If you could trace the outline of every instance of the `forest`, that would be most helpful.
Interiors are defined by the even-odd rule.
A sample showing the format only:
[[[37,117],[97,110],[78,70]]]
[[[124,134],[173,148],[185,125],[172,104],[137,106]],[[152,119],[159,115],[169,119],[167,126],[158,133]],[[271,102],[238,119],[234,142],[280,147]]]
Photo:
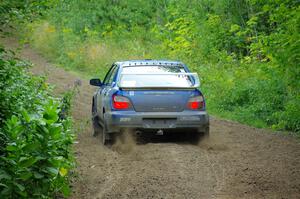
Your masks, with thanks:
[[[218,1],[204,0],[181,1],[177,0],[151,1],[136,0],[122,1],[97,0],[31,1],[2,1],[3,14],[9,9],[10,16],[5,16],[20,28],[23,41],[31,44],[49,59],[68,69],[76,71],[85,75],[98,74],[102,77],[112,62],[119,60],[152,58],[181,60],[200,75],[203,89],[206,95],[210,112],[217,116],[231,119],[258,127],[268,127],[278,130],[287,130],[297,132],[300,128],[300,73],[299,58],[300,54],[299,33],[300,16],[298,0],[222,0]]]
[[[216,117],[228,119],[260,128],[270,128],[277,131],[288,131],[300,137],[300,0],[192,0],[188,1],[178,0],[129,0],[125,1],[119,0],[1,0],[0,5],[0,29],[3,35],[14,29],[23,44],[29,44],[50,61],[83,77],[99,77],[103,79],[106,72],[114,61],[134,59],[167,59],[184,61],[193,71],[198,73],[201,79],[201,87],[207,99],[207,108],[210,114]],[[25,70],[30,64],[14,57],[13,53],[1,47],[0,52],[0,128],[0,158],[0,190],[2,194],[19,193],[21,198],[30,195],[47,197],[55,193],[68,193],[67,180],[64,176],[73,163],[69,145],[73,142],[73,136],[67,133],[71,128],[70,117],[60,118],[60,110],[65,106],[62,99],[53,98],[43,78],[30,76]],[[51,161],[45,161],[48,157],[42,142],[50,140],[59,143],[61,147],[49,146],[53,152]],[[47,131],[51,137],[40,137],[39,133],[25,134],[30,131],[38,132]],[[40,150],[39,159],[32,159],[28,154],[35,153]],[[40,188],[24,192],[26,186],[37,186]],[[50,183],[39,180],[44,176],[48,176]],[[48,163],[45,170],[39,170],[40,166]],[[63,190],[56,189],[61,183],[65,185]],[[33,183],[21,184],[26,180]],[[15,90],[17,84],[22,86]],[[54,133],[63,132],[60,136]],[[60,165],[60,170],[54,169]]]

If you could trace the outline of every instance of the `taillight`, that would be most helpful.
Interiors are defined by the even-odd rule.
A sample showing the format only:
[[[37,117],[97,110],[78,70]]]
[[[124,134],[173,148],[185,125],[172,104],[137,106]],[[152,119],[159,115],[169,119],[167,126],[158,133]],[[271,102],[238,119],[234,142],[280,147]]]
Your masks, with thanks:
[[[200,96],[193,97],[189,99],[188,104],[188,108],[192,110],[198,110],[204,108],[205,105],[203,96],[200,95]]]
[[[119,109],[126,109],[130,108],[130,100],[127,98],[123,96],[114,95],[112,96],[113,102],[113,108],[121,110]]]

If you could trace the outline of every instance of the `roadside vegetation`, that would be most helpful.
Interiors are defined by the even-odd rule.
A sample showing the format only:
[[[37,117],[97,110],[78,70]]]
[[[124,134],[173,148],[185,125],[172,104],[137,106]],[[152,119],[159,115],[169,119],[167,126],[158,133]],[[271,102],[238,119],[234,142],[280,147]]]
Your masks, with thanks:
[[[74,167],[74,160],[72,150],[72,146],[74,138],[71,119],[69,115],[72,95],[68,91],[62,98],[56,98],[52,96],[52,89],[45,81],[45,77],[33,76],[28,71],[32,64],[16,57],[13,51],[7,50],[0,44],[0,198],[50,198],[66,196],[70,194],[69,179],[70,170]],[[14,10],[10,7],[1,7],[0,18],[1,30],[6,29],[7,22],[13,19],[19,8]],[[22,17],[27,16],[25,11]]]
[[[0,47],[0,147],[0,198],[45,198],[69,194],[68,175],[69,170],[73,168],[74,162],[71,148],[74,136],[71,130],[71,120],[67,113],[69,107],[70,97],[68,94],[61,99],[50,96],[51,90],[42,77],[33,76],[27,71],[30,66],[30,63],[17,59],[12,51],[7,51],[2,47]]]
[[[298,0],[222,0],[218,1],[202,0],[181,1],[177,0],[153,1],[138,0],[120,1],[95,0],[33,1],[14,1],[3,1],[13,11],[10,17],[17,28],[22,28],[22,40],[29,43],[48,59],[70,70],[76,71],[89,76],[103,76],[112,62],[119,60],[152,58],[157,59],[170,59],[181,60],[200,75],[202,82],[201,86],[207,98],[208,109],[212,115],[231,119],[258,127],[268,127],[277,130],[300,131],[300,68],[299,64],[300,54],[300,5]],[[23,15],[30,10],[31,15]]]

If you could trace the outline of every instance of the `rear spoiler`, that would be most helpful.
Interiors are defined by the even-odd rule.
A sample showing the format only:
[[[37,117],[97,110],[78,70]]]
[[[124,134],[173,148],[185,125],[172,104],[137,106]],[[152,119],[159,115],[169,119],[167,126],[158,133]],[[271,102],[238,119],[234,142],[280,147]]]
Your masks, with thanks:
[[[197,73],[121,73],[118,79],[117,83],[118,87],[122,88],[123,89],[166,89],[171,90],[178,89],[182,89],[187,90],[185,89],[191,90],[189,89],[194,89],[200,86],[200,83],[199,78]],[[131,75],[135,75],[154,76],[172,76],[187,77],[190,81],[191,85],[190,86],[182,85],[184,86],[179,85],[173,86],[163,86],[159,85],[155,86],[151,85],[152,86],[143,85],[145,86],[138,86],[128,83],[129,82],[125,83],[121,80],[126,76],[133,76]]]

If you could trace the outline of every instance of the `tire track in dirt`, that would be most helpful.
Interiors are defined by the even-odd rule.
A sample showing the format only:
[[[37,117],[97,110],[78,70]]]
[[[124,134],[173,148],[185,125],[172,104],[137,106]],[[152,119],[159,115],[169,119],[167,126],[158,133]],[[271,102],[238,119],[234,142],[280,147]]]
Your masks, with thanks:
[[[300,198],[300,145],[298,140],[290,136],[285,136],[273,133],[267,130],[253,128],[233,122],[215,119],[211,119],[211,136],[209,140],[204,140],[197,146],[189,144],[180,140],[168,140],[166,137],[151,139],[141,144],[132,143],[115,146],[111,149],[101,146],[99,137],[93,138],[90,120],[91,98],[95,88],[90,87],[87,80],[82,79],[82,84],[79,88],[79,93],[75,99],[72,114],[74,118],[76,131],[78,132],[77,141],[74,147],[77,163],[76,173],[78,177],[74,178],[72,183],[73,191],[71,198],[179,198],[222,198],[226,199],[239,198],[247,198],[251,199],[262,198],[285,198],[292,199]],[[12,49],[23,47],[19,52],[19,56],[32,62],[35,66],[30,70],[34,73],[47,75],[48,82],[56,86],[54,91],[58,95],[72,87],[79,78],[75,74],[57,67],[49,62],[28,46],[20,46],[15,38],[1,38],[0,42],[5,46]]]

